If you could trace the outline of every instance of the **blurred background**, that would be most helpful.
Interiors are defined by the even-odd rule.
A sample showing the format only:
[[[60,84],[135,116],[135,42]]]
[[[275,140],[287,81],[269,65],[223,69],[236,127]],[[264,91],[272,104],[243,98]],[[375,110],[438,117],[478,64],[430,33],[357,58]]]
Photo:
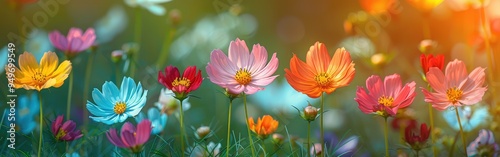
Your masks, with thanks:
[[[291,105],[301,108],[309,103],[319,107],[319,100],[309,98],[290,87],[284,77],[284,69],[289,67],[289,61],[294,53],[303,60],[310,46],[317,41],[325,43],[331,56],[339,47],[345,47],[351,54],[356,65],[356,76],[350,86],[341,88],[325,97],[326,106],[325,121],[326,131],[335,134],[339,139],[357,135],[355,156],[383,154],[383,120],[373,115],[362,114],[354,100],[356,87],[365,85],[365,79],[372,75],[384,76],[396,73],[401,75],[405,84],[414,80],[419,88],[428,86],[423,80],[419,57],[422,53],[419,49],[422,40],[431,39],[432,54],[444,54],[446,63],[456,58],[467,62],[469,71],[478,66],[488,67],[484,43],[484,34],[489,34],[493,52],[500,52],[498,37],[500,33],[500,0],[485,1],[485,15],[490,32],[481,31],[481,2],[471,0],[446,0],[434,6],[419,8],[405,0],[362,0],[342,1],[320,0],[316,1],[294,0],[285,1],[245,0],[175,0],[159,4],[152,8],[137,6],[121,0],[42,0],[25,3],[21,0],[1,0],[0,5],[0,36],[0,48],[11,42],[16,44],[16,55],[26,51],[33,53],[39,58],[47,51],[56,51],[61,59],[65,56],[53,47],[48,39],[48,33],[58,30],[65,35],[71,27],[96,29],[97,40],[89,89],[100,88],[105,81],[116,81],[130,74],[130,66],[135,66],[134,80],[143,84],[144,88],[149,90],[147,103],[142,112],[153,107],[158,100],[162,86],[157,80],[158,73],[168,65],[174,65],[182,69],[193,64],[202,69],[204,80],[200,89],[192,93],[198,97],[189,99],[191,106],[185,113],[188,136],[194,134],[193,128],[207,125],[215,132],[213,142],[225,142],[228,101],[221,88],[210,82],[204,70],[213,49],[220,49],[227,54],[229,42],[238,38],[245,40],[250,49],[253,44],[261,44],[270,53],[276,52],[280,62],[276,74],[280,76],[263,91],[248,96],[250,116],[257,118],[269,113],[281,122],[277,133],[306,138],[305,123]],[[84,107],[83,92],[87,60],[91,52],[87,51],[72,60],[74,79],[72,117],[78,124],[84,123]],[[480,128],[497,130],[492,96],[487,94],[483,105],[474,106],[473,111],[483,111],[475,127],[468,131],[468,141],[472,141]],[[49,119],[64,113],[68,85],[42,91]],[[435,111],[435,121],[440,139],[438,146],[444,155],[457,131],[442,118],[449,111]],[[415,102],[402,116],[429,124],[427,105],[418,87]],[[138,42],[134,35],[138,26],[140,34],[139,51],[135,53],[135,64],[123,56],[122,61],[112,62],[111,51],[125,49],[133,42]],[[233,131],[246,137],[242,100],[236,98],[233,113]],[[402,137],[399,129],[390,129],[391,155],[403,152],[411,153],[405,144],[401,142]],[[178,120],[171,114],[163,134],[167,137],[178,134]],[[1,73],[2,104],[4,104],[7,88],[5,74]],[[89,127],[81,126],[82,131],[91,127],[102,127],[104,131],[109,127],[91,122]],[[31,94],[23,89],[17,89],[18,95]],[[314,121],[313,130],[319,130],[319,121]],[[431,151],[427,149],[425,154],[430,155]],[[132,0],[132,4],[141,2]],[[488,85],[494,89],[497,85]]]

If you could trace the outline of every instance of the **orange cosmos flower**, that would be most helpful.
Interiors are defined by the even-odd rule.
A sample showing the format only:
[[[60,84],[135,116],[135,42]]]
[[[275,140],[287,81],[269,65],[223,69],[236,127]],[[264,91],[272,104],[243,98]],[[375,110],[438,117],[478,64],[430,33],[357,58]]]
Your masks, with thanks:
[[[250,130],[257,134],[260,139],[265,139],[271,134],[275,132],[278,127],[279,122],[275,120],[269,115],[265,115],[261,118],[258,118],[258,121],[256,125],[252,117],[249,118],[248,121],[249,126]]]
[[[355,73],[354,63],[352,62],[350,54],[343,48],[337,49],[332,59],[331,58],[324,44],[317,41],[309,50],[306,57],[306,62],[299,60],[295,54],[292,56],[290,63],[290,69],[285,69],[285,76],[288,82],[294,89],[307,95],[312,98],[319,98],[323,92],[330,94],[337,88],[347,86],[353,80]]]
[[[53,52],[44,52],[43,58],[42,56],[41,60],[39,65],[36,59],[30,52],[25,52],[19,56],[19,68],[13,66],[14,70],[9,66],[5,67],[7,72],[12,71],[14,75],[15,79],[13,82],[15,88],[23,88],[27,90],[35,90],[40,91],[46,88],[54,87],[58,88],[64,84],[64,80],[68,77],[72,69],[71,62],[67,59],[60,64],[57,55]]]

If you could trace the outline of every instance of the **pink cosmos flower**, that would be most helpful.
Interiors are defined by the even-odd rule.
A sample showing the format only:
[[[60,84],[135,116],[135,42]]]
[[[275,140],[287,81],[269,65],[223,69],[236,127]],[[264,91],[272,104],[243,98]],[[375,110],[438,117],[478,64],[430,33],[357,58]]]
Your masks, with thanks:
[[[110,142],[118,147],[131,149],[133,153],[138,153],[142,151],[142,145],[146,143],[149,139],[152,127],[151,128],[151,123],[149,120],[145,119],[146,120],[142,120],[137,126],[137,130],[130,122],[127,122],[122,126],[121,131],[121,137],[118,137],[116,129],[112,128],[105,134]]]
[[[66,37],[62,35],[58,30],[54,31],[49,34],[49,38],[52,44],[58,49],[62,51],[67,55],[69,56],[73,56],[80,52],[81,52],[87,49],[93,45],[96,38],[95,32],[93,28],[88,28],[83,34],[81,29],[77,28],[71,28],[68,33]]]
[[[435,92],[431,92],[423,88],[422,89],[425,96],[425,101],[432,104],[433,107],[439,110],[444,110],[451,106],[473,105],[481,101],[484,94],[487,89],[484,85],[485,79],[485,75],[484,68],[478,67],[473,70],[470,74],[467,74],[466,65],[461,61],[456,59],[447,65],[444,75],[441,70],[435,67],[431,67],[426,74],[427,80],[434,91]]]
[[[70,120],[67,121],[63,123],[64,116],[60,114],[52,124],[51,130],[54,136],[57,141],[72,141],[77,139],[83,136],[80,131],[81,130],[75,130],[76,126],[76,124],[74,121]]]
[[[395,116],[398,110],[404,108],[408,107],[413,101],[416,95],[415,90],[415,81],[406,84],[402,87],[402,82],[398,74],[394,74],[385,77],[384,83],[379,76],[373,75],[369,77],[366,81],[366,87],[369,93],[369,95],[362,87],[358,87],[356,93],[356,97],[354,100],[358,102],[359,106],[358,106],[361,111],[367,114],[374,113],[384,117]]]
[[[264,89],[263,87],[271,83],[278,75],[271,76],[277,70],[278,64],[278,59],[275,52],[268,63],[267,62],[268,55],[265,48],[259,44],[254,45],[251,54],[244,40],[236,39],[235,41],[231,41],[229,48],[228,57],[219,49],[212,51],[210,58],[210,61],[206,67],[207,73],[209,76],[210,81],[224,88],[227,88],[230,93],[237,94],[244,92],[246,94],[253,94],[260,90]]]

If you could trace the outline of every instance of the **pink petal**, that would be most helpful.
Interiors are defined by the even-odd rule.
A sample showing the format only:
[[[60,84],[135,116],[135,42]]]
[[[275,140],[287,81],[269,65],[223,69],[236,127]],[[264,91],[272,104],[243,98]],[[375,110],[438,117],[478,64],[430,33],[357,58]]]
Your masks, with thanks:
[[[242,93],[245,89],[246,88],[242,85],[238,84],[234,85],[228,85],[227,88],[230,93],[238,94]]]
[[[371,96],[367,94],[365,90],[361,87],[358,87],[357,91],[356,92],[356,98],[354,99],[357,103],[358,101],[358,106],[361,111],[367,114],[373,113],[374,111],[374,107],[372,106],[378,105],[378,102]]]
[[[67,39],[70,40],[74,38],[80,38],[82,35],[82,30],[78,28],[73,28],[75,27],[71,28],[70,27],[70,31],[69,29],[67,36]]]
[[[69,53],[77,53],[83,51],[83,47],[81,46],[84,44],[84,40],[83,42],[80,38],[74,38],[70,40],[67,41],[69,41],[69,45],[67,51],[69,51]]]
[[[469,75],[468,78],[470,79],[476,84],[475,87],[483,86],[485,81],[485,74],[484,70],[486,69],[479,67],[475,68]]]
[[[85,43],[83,47],[85,47],[85,49],[87,49],[93,45],[95,41],[96,37],[95,30],[92,28],[88,28],[85,32],[82,37],[81,37],[84,42]]]
[[[253,76],[251,77],[258,79],[271,76],[272,75],[276,72],[277,69],[279,64],[278,63],[278,58],[275,56],[278,54],[274,53],[269,62],[265,67],[259,70],[253,74],[252,74]]]
[[[229,59],[222,51],[217,49],[217,50],[212,51],[211,55],[210,56],[210,63],[214,65],[212,66],[226,76],[234,77],[234,74],[235,76],[237,70],[239,70],[239,69],[236,64]]]
[[[440,93],[431,93],[426,90],[427,89],[421,88],[423,93],[424,93],[425,99],[424,101],[428,103],[431,103],[433,107],[441,111],[442,111],[446,109],[451,106],[454,106],[448,100],[446,97],[447,96]]]
[[[378,98],[386,94],[384,94],[385,89],[383,84],[379,76],[375,75],[371,75],[366,81],[366,86],[370,94],[371,95],[375,98]]]
[[[268,85],[272,83],[278,75],[274,75],[276,76],[265,77],[267,78],[256,79],[252,79],[252,82],[251,80],[250,84],[255,86],[259,86],[263,87]]]
[[[249,51],[247,46],[244,40],[236,39],[235,41],[231,41],[229,48],[228,56],[230,61],[237,64],[235,65],[239,68],[246,68],[248,67],[249,55]]]
[[[150,121],[146,119],[146,120],[141,121],[137,126],[137,130],[136,139],[138,145],[141,145],[147,142],[150,136],[152,128],[151,125],[151,121]]]
[[[58,133],[59,129],[62,125],[63,117],[64,119],[63,115],[59,115],[61,116],[58,116],[54,122],[53,121],[51,129],[52,133],[56,135]]]
[[[258,44],[257,44],[253,46],[251,55],[252,55],[254,59],[253,62],[253,66],[252,64],[249,71],[252,73],[255,73],[256,71],[261,69],[265,67],[266,66],[267,58],[267,49],[266,51],[265,47],[261,46]]]
[[[55,47],[60,50],[65,51],[67,49],[67,45],[68,45],[66,37],[65,37],[58,31],[54,31],[49,34],[49,39],[54,46]]]
[[[255,93],[260,90],[263,90],[264,88],[256,86],[248,85],[246,85],[244,89],[244,93],[248,95],[254,94]]]
[[[133,147],[139,145],[136,140],[135,135],[134,137],[134,132],[124,131],[125,132],[121,132],[121,138],[125,145],[130,146],[128,147]]]
[[[384,80],[385,94],[383,95],[395,98],[400,91],[401,87],[401,82],[402,82],[399,75],[398,74],[394,74],[392,75],[386,76]]]
[[[407,84],[406,84],[397,96],[394,101],[394,104],[397,104],[399,108],[405,108],[409,106],[413,101],[416,95],[415,90],[415,82],[411,82]]]
[[[473,105],[481,101],[487,89],[486,87],[479,87],[467,92],[464,92],[460,100],[458,101],[462,104],[467,105]]]
[[[122,148],[127,147],[121,140],[121,138],[119,138],[117,134],[116,129],[112,128],[107,132],[106,131],[106,135],[109,141],[113,144],[117,146]]]
[[[445,75],[446,73],[446,79],[448,84],[448,88],[454,87],[458,87],[461,82],[468,77],[465,63],[462,62],[462,61],[455,59],[455,60],[447,64]]]
[[[426,78],[431,87],[437,92],[441,93],[445,93],[448,88],[449,88],[446,83],[447,80],[443,73],[439,68],[435,67],[431,67],[427,73],[426,76]]]

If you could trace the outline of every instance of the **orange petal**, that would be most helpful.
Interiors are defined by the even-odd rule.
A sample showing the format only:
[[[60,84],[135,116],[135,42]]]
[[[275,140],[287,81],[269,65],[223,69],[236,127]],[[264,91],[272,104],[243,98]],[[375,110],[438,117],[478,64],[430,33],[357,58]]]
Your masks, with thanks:
[[[327,68],[328,70],[328,65],[331,59],[326,47],[323,43],[317,42],[312,46],[311,46],[308,52],[307,53],[306,59],[306,63],[311,66],[315,68],[316,73],[321,73],[326,72]]]

